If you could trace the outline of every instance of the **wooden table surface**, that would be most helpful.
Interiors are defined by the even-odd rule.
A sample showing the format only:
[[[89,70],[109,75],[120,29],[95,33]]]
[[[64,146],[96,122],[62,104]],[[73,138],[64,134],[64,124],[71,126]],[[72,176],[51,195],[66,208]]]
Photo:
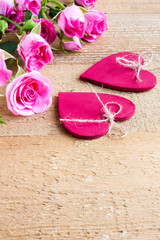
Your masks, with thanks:
[[[53,104],[47,112],[27,118],[13,116],[7,109],[5,97],[1,97],[0,106],[0,112],[8,125],[1,125],[0,154],[0,240],[83,240],[87,239],[98,240],[160,240],[160,107],[160,92],[159,83],[153,90],[143,93],[126,93],[93,86],[99,92],[117,94],[128,98],[136,104],[136,115],[130,120],[121,124],[129,131],[128,136],[124,139],[113,140],[106,136],[96,140],[90,141],[79,140],[69,135],[59,123],[58,116],[57,95],[59,91],[90,91],[90,87],[79,79],[79,75],[95,63],[110,54],[122,51],[131,51],[139,53],[146,49],[152,49],[154,56],[153,61],[150,67],[159,82],[160,66],[160,0],[99,0],[96,5],[99,10],[103,10],[108,14],[109,30],[95,44],[85,45],[81,53],[72,53],[67,57],[61,53],[54,53],[55,57],[53,64],[44,68],[41,72],[50,79],[54,87]],[[0,93],[4,94],[4,88],[0,88]],[[8,34],[7,38],[13,38],[12,34]]]

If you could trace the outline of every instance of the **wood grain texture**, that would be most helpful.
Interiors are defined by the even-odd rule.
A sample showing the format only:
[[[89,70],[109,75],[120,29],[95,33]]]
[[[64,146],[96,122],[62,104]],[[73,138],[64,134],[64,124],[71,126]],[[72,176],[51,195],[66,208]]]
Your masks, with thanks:
[[[73,53],[68,57],[58,52],[54,52],[55,60],[53,64],[44,68],[41,72],[50,79],[54,87],[53,104],[47,112],[27,118],[14,116],[7,110],[5,97],[0,97],[0,112],[8,125],[1,125],[0,154],[0,240],[97,240],[160,240],[160,123],[160,92],[159,83],[151,92],[139,93],[125,93],[93,86],[99,92],[114,94],[126,97],[136,103],[136,115],[131,119],[123,123],[129,133],[125,139],[113,140],[105,136],[100,139],[89,141],[79,140],[69,135],[59,123],[58,116],[57,95],[59,91],[91,91],[89,85],[79,80],[79,75],[92,65],[106,56],[121,51],[133,51],[139,53],[147,48],[153,49],[154,58],[150,67],[159,82],[160,67],[160,1],[156,0],[100,0],[96,4],[97,8],[108,13],[109,27],[108,32],[94,44],[84,46],[81,53]],[[6,39],[13,39],[13,33],[6,35]],[[4,94],[6,88],[0,88],[0,94]],[[64,2],[69,4],[69,0]]]
[[[1,206],[0,231],[1,239],[59,239],[72,239],[76,240],[83,239],[138,239],[155,240],[159,239],[160,227],[159,196],[160,192],[159,187],[160,183],[159,172],[159,161],[160,152],[159,148],[160,140],[160,134],[130,134],[126,139],[116,140],[112,140],[105,137],[98,140],[90,141],[76,140],[69,135],[64,133],[59,136],[37,137],[7,137],[0,140],[1,147],[0,154],[3,160],[0,171],[1,181],[0,189],[1,195]]]

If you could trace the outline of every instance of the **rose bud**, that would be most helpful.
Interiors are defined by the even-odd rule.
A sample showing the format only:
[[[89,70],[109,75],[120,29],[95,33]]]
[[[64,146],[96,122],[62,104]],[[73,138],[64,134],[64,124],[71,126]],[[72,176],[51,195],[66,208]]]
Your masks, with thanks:
[[[2,15],[8,18],[17,23],[19,23],[23,21],[24,17],[24,12],[22,12],[22,8],[18,6],[15,10],[14,3],[14,1],[12,0],[0,0],[0,15]],[[13,24],[9,23],[8,22],[8,27],[7,31],[10,31],[14,29],[16,27]]]
[[[7,67],[5,61],[5,56],[3,52],[4,51],[0,49],[0,86],[4,86],[9,81],[12,74],[12,71],[7,69]]]
[[[32,12],[35,16],[38,16],[39,12],[41,8],[41,1],[43,0],[16,0],[16,3],[20,5],[23,9],[24,10],[28,10]]]
[[[69,37],[64,36],[62,39],[63,48],[66,50],[70,51],[74,50],[75,52],[75,50],[79,51],[82,47],[82,44],[80,43],[80,39],[77,37],[76,36],[72,38],[67,38]]]
[[[51,63],[53,59],[53,55],[50,47],[46,40],[39,35],[37,34],[31,33],[29,34],[24,36],[18,46],[17,50],[20,56],[21,56],[25,63],[25,68],[27,72],[34,71],[34,70],[37,71],[41,70],[46,64],[50,64]]]
[[[33,19],[34,22],[38,24],[40,21],[41,23],[41,31],[40,35],[50,44],[54,42],[57,36],[57,34],[55,30],[55,26],[48,20],[46,19],[42,19],[42,18],[40,19]]]
[[[23,21],[24,17],[24,12],[23,12],[21,7],[17,7],[16,10],[12,11],[11,15],[7,17],[9,18],[14,22],[19,23]],[[13,24],[9,23],[8,24],[8,30],[6,31],[11,31],[16,28],[15,27]]]
[[[81,6],[85,7],[90,6],[94,6],[96,1],[98,0],[75,0],[75,3]]]
[[[4,16],[8,17],[9,13],[10,15],[11,13],[14,9],[14,1],[12,0],[0,0],[0,7],[1,5],[0,10],[0,15],[4,15]]]
[[[97,10],[93,10],[85,14],[85,18],[86,24],[85,34],[83,38],[83,40],[87,41],[88,42],[95,42],[99,36],[101,36],[107,29],[107,16],[102,12]]]
[[[5,34],[5,32],[8,28],[8,23],[4,20],[0,20],[0,33]]]
[[[22,30],[27,32],[32,30],[37,24],[32,20],[31,19],[27,21],[26,21],[22,29]]]
[[[81,38],[84,36],[85,26],[85,20],[83,12],[81,11],[80,7],[77,6],[73,4],[64,9],[60,14],[58,19],[58,23],[60,28],[64,33],[66,36],[71,37],[78,36],[76,37]]]
[[[32,72],[23,74],[16,78],[10,83],[7,86],[6,92],[7,102],[8,109],[14,114],[17,115],[28,116],[39,113],[42,113],[47,110],[50,106],[52,102],[52,98],[53,88],[49,80],[38,72],[34,71]]]

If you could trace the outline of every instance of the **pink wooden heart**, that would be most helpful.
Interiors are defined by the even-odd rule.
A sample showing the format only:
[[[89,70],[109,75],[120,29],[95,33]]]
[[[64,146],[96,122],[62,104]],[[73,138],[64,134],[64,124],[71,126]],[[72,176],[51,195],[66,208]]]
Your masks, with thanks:
[[[131,68],[120,65],[117,61],[117,57],[124,57],[130,60],[138,61],[138,57],[140,56],[134,53],[126,52],[121,52],[123,53],[114,54],[107,57],[102,60],[94,65],[85,72],[80,77],[82,80],[91,82],[98,85],[109,88],[118,90],[129,91],[140,92],[147,91],[155,87],[156,83],[156,77],[151,73],[149,71],[143,70],[140,71],[140,78],[142,82],[138,81],[135,70],[131,69]],[[142,65],[144,62],[142,58],[142,60]]]
[[[109,125],[108,121],[102,123],[92,122],[93,123],[85,122],[67,121],[67,119],[95,120],[104,120],[103,113],[103,108],[95,93],[68,92],[60,92],[58,95],[58,99],[60,119],[66,119],[62,123],[69,133],[79,138],[86,139],[95,139],[100,137],[106,134],[109,129]],[[113,103],[119,103],[122,107],[122,111],[115,116],[115,121],[122,121],[126,120],[130,118],[134,115],[135,111],[135,107],[134,103],[129,100],[125,98],[113,95],[107,94],[98,93],[98,95],[104,104],[108,103],[108,109],[113,113],[117,113],[119,109],[118,105]]]

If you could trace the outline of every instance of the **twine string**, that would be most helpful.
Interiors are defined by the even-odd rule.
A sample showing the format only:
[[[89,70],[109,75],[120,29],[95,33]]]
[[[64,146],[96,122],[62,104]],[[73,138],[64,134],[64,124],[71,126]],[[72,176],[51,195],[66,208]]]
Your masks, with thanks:
[[[94,91],[95,94],[100,103],[101,103],[103,112],[105,112],[102,115],[104,119],[99,119],[95,120],[89,119],[77,119],[73,118],[69,119],[60,119],[61,122],[71,122],[88,123],[98,123],[109,122],[110,124],[108,133],[110,137],[115,138],[121,138],[126,136],[127,134],[126,130],[121,126],[117,123],[115,121],[115,117],[121,112],[123,107],[119,103],[113,102],[108,102],[105,104],[103,103],[98,94]],[[118,106],[119,108],[119,109],[116,113],[112,113],[108,108],[109,103],[110,104],[114,104]],[[114,132],[115,130],[115,134]]]
[[[140,78],[140,74],[141,70],[146,68],[151,63],[153,59],[153,54],[151,50],[148,49],[144,51],[139,55],[138,60],[139,61],[131,60],[127,59],[124,55],[124,57],[117,57],[116,59],[117,63],[118,63],[123,66],[126,67],[130,68],[136,72],[136,76],[139,82],[140,82],[144,81]],[[147,54],[149,55],[149,56],[148,63],[147,61],[144,65],[142,62],[142,57]]]

